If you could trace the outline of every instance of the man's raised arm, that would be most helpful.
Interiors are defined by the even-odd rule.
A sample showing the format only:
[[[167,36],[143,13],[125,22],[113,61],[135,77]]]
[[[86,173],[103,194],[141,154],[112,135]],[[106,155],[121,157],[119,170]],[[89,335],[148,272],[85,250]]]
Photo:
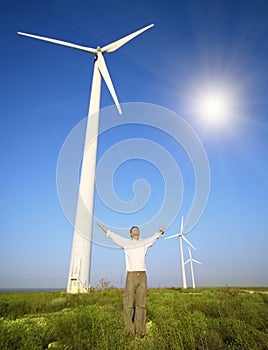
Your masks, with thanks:
[[[106,229],[106,227],[99,223],[96,224],[106,233],[107,237],[111,238],[115,244],[116,244],[120,247],[123,248],[128,245],[128,244],[130,241],[129,239],[122,237],[119,235],[114,233],[110,230]]]

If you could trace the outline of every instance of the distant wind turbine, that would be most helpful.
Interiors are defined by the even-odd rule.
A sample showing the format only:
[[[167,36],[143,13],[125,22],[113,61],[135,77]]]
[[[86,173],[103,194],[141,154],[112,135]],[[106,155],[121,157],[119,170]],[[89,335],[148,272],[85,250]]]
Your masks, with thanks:
[[[186,278],[185,269],[184,259],[183,248],[183,240],[188,244],[194,249],[196,249],[195,248],[183,234],[183,218],[182,216],[181,222],[180,233],[164,238],[167,239],[173,238],[175,237],[179,237],[180,247],[181,266],[182,270],[182,276],[183,288],[187,288]]]
[[[195,287],[196,289],[195,282],[193,267],[193,262],[200,264],[203,264],[197,260],[193,259],[192,256],[190,248],[188,246],[189,258],[185,263],[185,265],[188,263],[190,263],[191,270],[192,282],[192,286],[195,290]]]
[[[113,52],[141,33],[155,25],[151,24],[137,31],[103,47],[92,48],[63,41],[20,32],[18,34],[81,50],[95,55],[93,75],[88,115],[88,119],[83,157],[80,180],[77,206],[73,240],[70,267],[67,288],[67,292],[72,293],[87,292],[90,286],[90,277],[91,255],[93,216],[94,192],[96,165],[96,160],[98,137],[98,131],[100,104],[101,86],[101,77],[103,78],[108,88],[120,115],[123,114],[111,79],[102,53]]]

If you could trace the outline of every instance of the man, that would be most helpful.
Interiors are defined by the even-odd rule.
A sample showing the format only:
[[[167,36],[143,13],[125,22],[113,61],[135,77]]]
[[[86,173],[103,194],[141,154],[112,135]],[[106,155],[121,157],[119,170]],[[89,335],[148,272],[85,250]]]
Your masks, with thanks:
[[[140,231],[137,226],[133,226],[130,230],[131,240],[118,235],[107,229],[102,225],[98,223],[99,227],[106,233],[107,237],[109,237],[119,246],[124,249],[125,253],[126,268],[127,272],[123,303],[123,312],[125,324],[129,334],[133,336],[137,335],[142,336],[146,334],[146,314],[147,292],[147,282],[145,258],[148,248],[152,246],[158,238],[160,238],[167,228],[163,227],[151,237],[146,239],[140,239]]]

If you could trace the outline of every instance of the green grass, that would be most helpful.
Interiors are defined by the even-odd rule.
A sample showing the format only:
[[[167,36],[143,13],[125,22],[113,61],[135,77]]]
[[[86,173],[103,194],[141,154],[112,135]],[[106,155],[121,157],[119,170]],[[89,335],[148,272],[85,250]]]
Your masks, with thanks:
[[[94,291],[85,295],[68,295],[63,292],[9,293],[0,293],[0,350],[24,349],[28,350],[43,349],[64,349],[85,350],[89,349],[104,350],[152,349],[167,350],[179,349],[188,350],[206,349],[210,350],[219,349],[268,350],[268,288],[253,289],[231,288],[210,288],[193,290],[189,289],[185,290],[172,288],[166,289],[149,289],[148,294],[148,312],[147,317],[149,334],[144,338],[131,338],[126,335],[122,318],[122,305],[123,291],[115,289],[104,291]]]

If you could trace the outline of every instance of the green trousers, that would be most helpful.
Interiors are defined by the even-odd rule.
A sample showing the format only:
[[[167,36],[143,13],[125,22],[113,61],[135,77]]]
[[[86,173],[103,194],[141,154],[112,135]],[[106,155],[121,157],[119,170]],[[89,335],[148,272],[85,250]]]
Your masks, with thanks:
[[[125,324],[128,331],[131,335],[142,335],[146,334],[146,315],[147,293],[147,277],[145,273],[138,274],[134,272],[127,272],[126,281],[126,285],[124,293],[123,306],[123,312]]]

